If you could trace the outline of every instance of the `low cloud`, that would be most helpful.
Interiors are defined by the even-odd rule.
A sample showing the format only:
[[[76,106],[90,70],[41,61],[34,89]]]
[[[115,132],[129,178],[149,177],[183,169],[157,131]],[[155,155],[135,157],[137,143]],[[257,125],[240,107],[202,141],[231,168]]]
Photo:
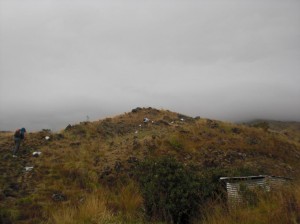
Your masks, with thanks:
[[[259,118],[300,121],[300,87],[299,65],[300,53],[300,5],[299,1],[279,1],[275,0],[253,1],[158,1],[74,1],[0,0],[0,129],[14,129],[22,125],[35,130],[43,128],[60,129],[68,124],[85,120],[87,115],[94,120],[129,111],[136,106],[147,106],[168,109],[192,116],[198,115],[223,120],[236,121]]]

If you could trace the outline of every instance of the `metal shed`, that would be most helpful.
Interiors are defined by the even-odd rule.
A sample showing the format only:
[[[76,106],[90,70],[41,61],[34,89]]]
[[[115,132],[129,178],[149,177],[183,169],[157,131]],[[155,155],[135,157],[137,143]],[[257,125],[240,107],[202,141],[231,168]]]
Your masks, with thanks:
[[[221,177],[220,180],[224,182],[226,185],[228,204],[231,205],[236,205],[244,202],[244,197],[241,192],[241,188],[244,186],[251,190],[258,188],[259,188],[267,192],[275,189],[282,186],[291,180],[290,178],[274,176],[262,175],[258,175],[260,176],[256,176],[234,177]]]

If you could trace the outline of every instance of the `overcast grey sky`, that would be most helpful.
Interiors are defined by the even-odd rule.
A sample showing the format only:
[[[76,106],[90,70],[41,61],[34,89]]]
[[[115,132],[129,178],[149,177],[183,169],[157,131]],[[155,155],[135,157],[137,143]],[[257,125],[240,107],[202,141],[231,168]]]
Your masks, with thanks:
[[[236,121],[255,118],[265,118],[281,120],[300,120],[300,1],[296,0],[194,0],[97,0],[0,0],[0,130],[12,130],[24,125],[30,130],[48,128],[56,130],[64,128],[68,123],[75,123],[86,120],[87,115],[93,120],[126,112],[138,106],[149,106],[161,109],[167,109],[193,116],[197,115],[221,120]]]

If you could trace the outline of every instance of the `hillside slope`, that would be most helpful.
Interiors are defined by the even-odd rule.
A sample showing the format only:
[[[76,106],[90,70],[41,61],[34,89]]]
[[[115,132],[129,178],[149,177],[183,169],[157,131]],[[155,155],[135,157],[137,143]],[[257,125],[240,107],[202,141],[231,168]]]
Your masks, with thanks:
[[[239,125],[201,118],[193,118],[173,112],[148,108],[138,108],[122,115],[93,122],[84,122],[74,125],[70,125],[64,130],[59,133],[53,133],[46,131],[28,134],[21,151],[17,158],[13,158],[10,151],[13,146],[12,133],[0,133],[0,144],[1,176],[0,181],[1,219],[3,223],[30,223],[53,222],[55,210],[68,206],[78,206],[91,194],[96,191],[108,189],[110,195],[107,208],[113,214],[119,214],[122,210],[120,195],[116,192],[130,185],[130,180],[139,161],[143,161],[147,158],[157,158],[163,156],[173,157],[184,165],[192,165],[199,174],[208,169],[235,170],[239,173],[250,175],[262,174],[292,177],[296,183],[300,178],[300,145],[298,139],[281,133],[243,125]],[[39,151],[43,153],[38,157],[32,157],[32,151]],[[25,171],[25,167],[35,167],[30,171]],[[141,207],[142,199],[137,204]],[[111,223],[118,223],[114,219]],[[47,135],[50,139],[46,140]]]
[[[255,121],[248,122],[247,125],[256,127],[260,127],[259,126],[267,128],[269,132],[277,133],[278,134],[286,137],[289,141],[300,143],[300,122],[286,122],[282,121],[266,120],[253,120]]]

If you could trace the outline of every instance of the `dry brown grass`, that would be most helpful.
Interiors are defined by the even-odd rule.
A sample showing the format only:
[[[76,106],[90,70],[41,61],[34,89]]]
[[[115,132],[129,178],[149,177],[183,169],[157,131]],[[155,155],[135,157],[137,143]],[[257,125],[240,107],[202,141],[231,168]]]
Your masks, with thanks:
[[[115,211],[119,211],[126,220],[130,220],[141,217],[142,216],[143,200],[143,199],[138,186],[136,182],[131,181],[126,185],[120,186],[120,190],[113,196],[111,205],[114,209]]]
[[[105,192],[101,191],[97,191],[92,194],[88,195],[82,203],[77,206],[70,205],[66,205],[52,211],[49,218],[48,223],[59,224],[94,223],[114,223],[114,218],[111,212],[107,208],[106,203],[107,205],[107,197]]]
[[[228,210],[227,206],[223,204],[216,203],[212,203],[209,207],[205,214],[206,217],[203,223],[205,224],[230,224],[234,223],[247,224],[267,224],[271,223],[276,224],[296,224],[300,222],[300,186],[296,186],[298,187],[286,188],[279,191],[271,193],[267,195],[260,195],[261,197],[259,201],[257,206],[249,207],[237,207],[237,208]],[[201,223],[203,222],[194,222],[197,223]]]
[[[47,222],[52,224],[91,223],[122,223],[139,222],[136,220],[141,220],[142,216],[141,211],[143,201],[137,185],[132,182],[119,188],[119,191],[106,189],[101,189],[88,193],[81,199],[80,203],[68,203],[61,206],[49,208],[48,214],[49,218]]]

